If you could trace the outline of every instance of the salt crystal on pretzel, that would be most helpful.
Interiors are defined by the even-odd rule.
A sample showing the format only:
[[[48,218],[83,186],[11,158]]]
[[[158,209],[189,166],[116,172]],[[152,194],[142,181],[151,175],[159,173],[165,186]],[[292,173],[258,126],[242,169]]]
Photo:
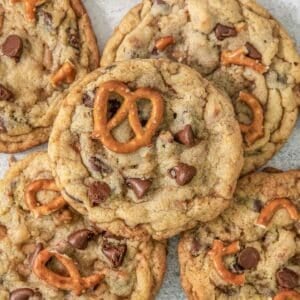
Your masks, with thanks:
[[[11,3],[14,4],[20,2],[24,2],[26,15],[27,17],[30,21],[34,21],[35,20],[36,6],[42,1],[40,0],[11,0]]]
[[[245,281],[245,275],[243,274],[235,274],[231,272],[225,267],[223,259],[224,257],[232,254],[236,254],[240,249],[238,241],[232,243],[226,247],[225,246],[223,242],[219,240],[214,240],[212,250],[208,253],[211,258],[212,258],[214,266],[216,270],[223,280],[231,284],[239,286],[243,285]]]
[[[70,84],[75,80],[76,74],[76,70],[74,65],[69,61],[66,61],[61,67],[52,77],[51,80],[52,85],[55,87],[57,87],[63,84],[64,83]]]

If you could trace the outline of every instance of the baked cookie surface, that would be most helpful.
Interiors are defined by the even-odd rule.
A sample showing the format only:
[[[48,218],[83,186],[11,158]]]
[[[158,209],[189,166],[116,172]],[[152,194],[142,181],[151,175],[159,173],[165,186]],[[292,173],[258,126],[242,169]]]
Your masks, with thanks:
[[[37,299],[57,300],[76,299],[103,299],[107,300],[128,299],[152,299],[159,288],[162,282],[166,266],[166,244],[162,242],[130,240],[118,237],[104,231],[90,223],[69,207],[59,193],[53,179],[50,168],[50,164],[47,153],[36,153],[13,165],[0,184],[1,203],[0,203],[0,300]]]
[[[0,51],[1,55],[0,72],[0,152],[19,152],[48,141],[50,131],[64,93],[71,83],[82,76],[99,66],[99,53],[96,41],[87,12],[80,0],[30,1],[0,0]]]
[[[243,173],[247,173],[261,167],[276,153],[289,137],[293,129],[298,115],[297,102],[300,103],[300,59],[293,42],[281,25],[263,8],[251,0],[232,0],[228,1],[220,0],[144,0],[141,4],[132,9],[122,21],[107,44],[102,57],[101,66],[108,66],[114,62],[134,58],[153,58],[164,57],[187,64],[197,70],[204,76],[226,91],[231,98],[234,105],[237,118],[244,136],[245,162]]]
[[[228,206],[243,162],[241,136],[229,99],[213,87],[195,71],[183,65],[165,60],[133,60],[119,63],[106,69],[100,69],[88,75],[74,87],[66,98],[54,126],[49,143],[49,154],[52,162],[56,180],[69,204],[98,224],[117,235],[151,235],[157,239],[164,239],[194,226],[198,220],[207,221],[216,217]]]
[[[202,224],[200,228],[184,234],[179,245],[179,257],[181,272],[181,279],[182,285],[189,299],[209,300],[214,299],[250,299],[265,300],[300,299],[300,265],[299,261],[300,247],[299,217],[300,201],[300,171],[291,171],[289,172],[273,174],[264,172],[250,175],[245,177],[240,180],[234,197],[235,201],[232,207],[213,222]]]

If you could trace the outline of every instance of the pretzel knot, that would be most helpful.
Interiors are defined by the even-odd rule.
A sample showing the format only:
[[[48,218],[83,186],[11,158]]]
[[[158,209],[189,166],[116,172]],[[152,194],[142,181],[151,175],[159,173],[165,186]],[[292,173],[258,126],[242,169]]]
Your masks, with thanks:
[[[150,145],[155,134],[163,119],[164,111],[164,104],[163,99],[159,93],[152,89],[148,88],[141,88],[132,93],[125,84],[117,81],[110,81],[101,85],[97,92],[94,107],[94,131],[92,135],[93,137],[98,139],[110,150],[117,153],[130,153],[135,151],[142,147]],[[118,142],[112,135],[112,130],[122,123],[128,117],[129,123],[136,137],[125,143]],[[139,119],[138,110],[136,102],[141,99],[147,99],[151,101],[152,105],[151,115],[145,127],[142,126]],[[120,108],[112,119],[108,120],[107,115],[109,99],[110,93],[116,93],[123,97],[124,100]]]
[[[263,109],[261,105],[257,99],[252,95],[244,92],[240,92],[240,100],[248,105],[252,111],[253,117],[252,123],[248,125],[244,124],[240,124],[240,126],[242,133],[245,133],[245,138],[248,145],[252,145],[255,141],[264,136],[264,130],[263,126],[264,120],[264,116]]]
[[[221,276],[223,280],[231,284],[240,286],[244,284],[245,280],[245,275],[241,274],[240,275],[232,273],[227,269],[226,268],[223,261],[223,257],[228,255],[235,254],[240,250],[239,243],[237,241],[230,244],[229,246],[225,247],[224,243],[222,241],[218,240],[214,240],[212,250],[208,253],[211,257],[213,261],[214,266],[219,275]]]
[[[300,299],[300,294],[298,292],[290,290],[285,290],[280,292],[274,297],[274,299],[272,300],[296,300]]]
[[[39,0],[11,0],[11,3],[14,4],[20,2],[24,2],[26,15],[29,20],[31,21],[35,20],[36,6],[37,6],[43,1]]]
[[[264,74],[268,69],[265,65],[256,60],[246,56],[248,52],[246,47],[242,47],[234,51],[230,51],[226,50],[222,52],[221,57],[221,64],[225,66],[233,64],[243,66],[249,67],[262,74]]]
[[[25,201],[28,207],[34,214],[37,217],[48,215],[60,209],[66,205],[66,202],[62,196],[59,196],[54,199],[50,202],[46,204],[40,206],[37,200],[37,194],[39,191],[46,190],[52,191],[59,192],[59,190],[56,185],[54,181],[55,180],[49,180],[43,179],[45,180],[37,180],[28,185],[25,192]]]
[[[55,87],[57,87],[63,84],[64,83],[71,84],[75,79],[76,75],[76,71],[75,66],[70,62],[68,61],[64,63],[56,73],[52,76],[51,81],[52,85]]]
[[[261,225],[259,226],[265,227],[269,224],[276,211],[283,208],[286,209],[289,214],[291,219],[295,221],[299,221],[299,213],[297,208],[290,200],[283,198],[278,198],[280,199],[275,199],[267,203],[261,212],[256,222],[256,225]]]
[[[64,255],[60,254],[56,252],[51,252],[46,249],[38,253],[34,261],[33,267],[33,271],[38,278],[44,281],[48,284],[56,288],[65,290],[72,291],[78,296],[82,294],[86,290],[99,284],[104,277],[104,273],[98,273],[91,275],[87,277],[81,277],[80,273],[75,264],[70,258]],[[53,257],[55,258],[62,264],[69,274],[69,277],[60,275],[48,269],[46,265]]]

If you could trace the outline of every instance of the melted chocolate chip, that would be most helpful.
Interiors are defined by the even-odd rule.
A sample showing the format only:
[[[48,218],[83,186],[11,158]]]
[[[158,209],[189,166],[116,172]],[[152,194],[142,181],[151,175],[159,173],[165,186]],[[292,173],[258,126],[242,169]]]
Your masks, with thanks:
[[[83,103],[86,107],[93,108],[94,104],[94,98],[87,93],[84,93],[82,97]]]
[[[171,177],[171,178],[176,179],[177,184],[181,186],[183,186],[191,182],[194,176],[196,175],[197,171],[195,167],[182,163],[180,163],[180,164],[168,171]]]
[[[179,131],[175,136],[175,140],[180,143],[187,146],[193,146],[194,144],[194,135],[193,130],[191,125],[186,125],[183,130]]]
[[[91,157],[89,161],[93,170],[97,172],[100,172],[102,175],[111,174],[113,170],[108,165],[98,158],[96,157]]]
[[[4,100],[7,101],[12,99],[13,97],[13,95],[11,91],[10,91],[1,84],[0,85],[0,100]]]
[[[252,269],[256,267],[260,259],[260,255],[258,251],[255,248],[251,247],[247,247],[239,253],[238,258],[238,265],[245,269]]]
[[[103,254],[108,258],[114,268],[116,268],[122,265],[123,262],[127,251],[127,246],[125,245],[115,245],[111,243],[106,241],[107,242],[104,242],[102,249]]]
[[[253,201],[253,210],[258,213],[260,213],[264,206],[263,202],[257,199]]]
[[[38,243],[35,248],[34,252],[29,256],[29,263],[32,269],[35,260],[37,256],[44,248],[42,243]]]
[[[11,292],[9,298],[11,300],[26,300],[31,299],[29,298],[35,295],[35,294],[33,290],[28,288],[20,288]]]
[[[84,229],[77,231],[69,235],[68,239],[68,243],[74,247],[74,248],[82,250],[86,249],[90,240],[94,238],[95,234],[95,233],[87,229]]]
[[[226,26],[221,24],[217,24],[216,28],[215,29],[215,33],[218,40],[222,41],[227,38],[232,37],[238,36],[237,35],[238,33],[236,29],[233,27]]]
[[[109,186],[109,185],[104,182],[93,182],[89,187],[88,192],[88,196],[90,201],[93,206],[96,206],[102,203],[109,198],[110,194],[111,194],[111,190]]]
[[[248,42],[247,41],[246,45],[245,45],[248,51],[248,57],[249,57],[256,60],[260,60],[260,61],[262,60],[262,56],[260,52],[251,44]]]
[[[298,286],[299,284],[299,278],[298,274],[291,270],[287,268],[284,268],[276,273],[276,278],[279,285],[280,286],[283,288],[292,289]]]
[[[132,189],[138,198],[140,199],[145,196],[145,195],[149,190],[152,184],[152,181],[147,179],[132,178],[128,178],[126,181],[127,186]]]
[[[13,58],[17,61],[19,61],[20,58],[22,53],[23,48],[23,44],[22,40],[19,36],[15,35],[9,35],[2,46],[2,50],[3,54],[9,57]]]
[[[114,99],[110,99],[108,103],[108,119],[111,119],[117,112],[121,106],[121,104],[118,100]]]

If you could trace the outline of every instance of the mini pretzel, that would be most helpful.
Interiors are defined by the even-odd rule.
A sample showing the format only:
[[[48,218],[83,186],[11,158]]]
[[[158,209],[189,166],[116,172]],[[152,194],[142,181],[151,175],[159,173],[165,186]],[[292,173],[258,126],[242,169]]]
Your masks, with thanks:
[[[232,273],[227,269],[226,268],[223,261],[223,257],[226,256],[237,253],[240,249],[239,244],[237,241],[230,244],[229,246],[225,247],[223,242],[219,240],[214,240],[212,250],[208,253],[211,257],[213,261],[214,265],[215,268],[220,276],[221,276],[223,280],[231,284],[240,286],[244,284],[245,280],[245,275],[241,274],[240,275]]]
[[[221,64],[226,66],[227,65],[235,64],[236,65],[245,66],[251,68],[260,73],[263,74],[267,71],[267,67],[259,62],[258,61],[246,56],[247,52],[248,54],[246,47],[242,47],[234,51],[230,51],[226,50],[222,52],[221,57]]]
[[[51,252],[46,249],[38,253],[34,261],[33,268],[32,268],[35,275],[48,284],[59,289],[73,291],[78,297],[87,289],[95,286],[101,282],[105,275],[104,274],[97,273],[87,277],[81,277],[75,263],[68,257],[64,255],[60,254],[56,252]],[[62,276],[48,269],[46,265],[54,256],[65,268],[69,272],[69,277]]]
[[[57,87],[63,84],[64,83],[71,84],[75,79],[76,75],[76,71],[75,67],[71,62],[67,61],[61,67],[52,77],[51,80],[52,85],[55,87]]]
[[[93,137],[98,139],[109,149],[117,153],[131,153],[142,147],[150,145],[155,134],[163,119],[164,111],[164,103],[160,94],[154,90],[149,88],[141,88],[132,93],[127,86],[120,82],[116,81],[110,81],[101,85],[97,92],[94,107],[94,131],[92,135]],[[126,143],[119,143],[112,135],[111,131],[124,121],[128,117],[130,126],[135,134],[135,137]],[[152,103],[152,110],[151,115],[144,129],[139,119],[137,104],[135,103],[140,99],[149,99]],[[109,99],[109,94],[113,92],[119,94],[124,98],[122,105],[118,111],[112,119],[108,120],[107,115]]]
[[[272,300],[299,300],[300,298],[300,294],[298,292],[291,290],[285,290],[280,292],[274,297],[274,299]]]
[[[155,48],[159,50],[159,51],[163,51],[170,45],[175,43],[175,38],[174,40],[173,36],[165,36],[167,37],[163,37],[157,40],[155,44]]]
[[[276,211],[280,209],[285,208],[289,214],[292,220],[298,221],[299,219],[299,213],[296,207],[290,200],[283,198],[278,198],[280,199],[275,199],[267,203],[261,212],[255,224],[265,227],[269,224]]]
[[[26,15],[29,20],[31,21],[35,20],[36,6],[42,1],[40,0],[11,0],[11,3],[14,4],[20,2],[24,2]]]
[[[43,179],[45,180],[37,180],[28,185],[25,192],[25,201],[28,207],[34,214],[37,217],[48,215],[60,209],[66,205],[66,202],[62,196],[58,196],[52,201],[44,205],[39,205],[38,201],[37,200],[37,193],[42,190],[48,190],[52,191],[59,192],[59,190],[56,185],[54,181],[55,180],[49,180]]]
[[[244,124],[240,124],[240,126],[242,133],[245,133],[245,138],[248,145],[252,145],[255,141],[264,136],[264,130],[263,126],[264,120],[264,116],[263,109],[261,105],[257,99],[252,95],[244,92],[240,92],[240,100],[245,103],[251,108],[253,115],[253,119],[251,124],[249,125]]]

